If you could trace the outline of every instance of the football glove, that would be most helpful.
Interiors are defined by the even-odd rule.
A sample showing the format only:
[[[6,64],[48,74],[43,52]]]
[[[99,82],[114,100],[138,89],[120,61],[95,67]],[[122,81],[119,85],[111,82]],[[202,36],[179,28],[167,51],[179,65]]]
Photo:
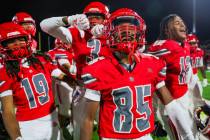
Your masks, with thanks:
[[[83,30],[86,30],[90,28],[89,20],[88,19],[85,14],[77,14],[75,15],[70,16],[67,18],[69,25],[77,26],[79,29]]]
[[[103,35],[104,31],[104,25],[102,24],[98,24],[94,26],[91,30],[92,35],[96,37],[101,37],[99,36]]]

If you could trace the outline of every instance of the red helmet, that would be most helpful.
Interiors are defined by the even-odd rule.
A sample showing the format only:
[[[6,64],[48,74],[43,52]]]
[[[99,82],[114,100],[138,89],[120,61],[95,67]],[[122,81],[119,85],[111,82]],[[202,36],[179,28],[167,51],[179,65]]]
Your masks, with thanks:
[[[70,44],[63,43],[61,40],[56,38],[54,42],[54,45],[60,48],[62,48],[67,49],[67,50],[71,48]]]
[[[12,22],[8,22],[0,24],[0,43],[1,49],[0,47],[1,53],[5,55],[6,59],[11,59],[15,60],[20,59],[24,57],[27,57],[31,55],[31,51],[29,45],[28,38],[29,40],[29,34],[24,30],[22,26],[19,25]],[[19,37],[23,37],[25,39],[25,43],[22,43],[21,46],[17,46],[17,44],[14,49],[12,49],[7,46],[8,41],[11,41],[9,40],[17,38]]]
[[[189,44],[191,44],[192,47],[195,47],[193,46],[198,47],[198,43],[199,41],[196,35],[194,34],[188,34],[186,40]]]
[[[30,14],[29,14],[25,12],[20,12],[16,13],[12,20],[13,22],[17,24],[27,23],[31,23],[35,26],[33,26],[24,30],[28,31],[27,32],[33,36],[35,36],[36,32],[36,26],[35,21]]]
[[[205,105],[201,107],[198,107],[195,109],[194,116],[198,130],[205,136],[209,138],[210,138],[210,114],[209,116],[210,110],[209,112],[210,108],[206,105]]]
[[[92,2],[88,4],[85,8],[83,12],[85,14],[88,16],[90,14],[101,14],[106,18],[104,19],[108,19],[110,14],[109,11],[108,7],[102,3],[100,2]]]
[[[126,8],[121,8],[112,13],[108,21],[106,32],[108,36],[109,44],[110,48],[113,50],[121,51],[127,53],[134,53],[134,51],[138,48],[142,47],[145,43],[145,34],[146,26],[144,21],[141,17],[140,15],[139,15],[134,11],[130,9]]]

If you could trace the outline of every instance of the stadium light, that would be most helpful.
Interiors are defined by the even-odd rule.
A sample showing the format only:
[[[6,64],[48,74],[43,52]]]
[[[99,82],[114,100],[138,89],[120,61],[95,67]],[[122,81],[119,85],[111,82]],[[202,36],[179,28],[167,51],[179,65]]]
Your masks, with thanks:
[[[196,0],[193,0],[193,27],[192,32],[195,33],[196,33]]]

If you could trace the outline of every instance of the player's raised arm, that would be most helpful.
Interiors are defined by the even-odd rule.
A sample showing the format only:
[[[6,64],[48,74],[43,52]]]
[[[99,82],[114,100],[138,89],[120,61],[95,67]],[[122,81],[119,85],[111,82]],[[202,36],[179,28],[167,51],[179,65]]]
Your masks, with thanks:
[[[40,26],[43,31],[56,38],[58,38],[62,40],[63,42],[72,44],[72,35],[68,28],[65,26],[76,26],[81,30],[85,30],[89,28],[89,22],[86,16],[87,15],[82,14],[78,14],[76,15],[69,16],[57,17],[53,17],[45,19],[42,22],[41,20]]]

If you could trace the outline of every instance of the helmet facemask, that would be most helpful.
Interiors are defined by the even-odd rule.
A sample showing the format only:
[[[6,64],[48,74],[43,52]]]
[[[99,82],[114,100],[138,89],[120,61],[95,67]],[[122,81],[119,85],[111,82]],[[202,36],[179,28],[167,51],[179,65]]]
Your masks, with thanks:
[[[29,46],[28,38],[24,36],[22,36],[20,37],[12,38],[5,40],[1,42],[2,49],[2,53],[5,55],[7,60],[17,60],[27,57],[31,56],[31,50]],[[12,46],[14,47],[9,47],[8,44],[12,43],[16,39],[17,39],[21,41],[21,43],[16,44],[16,43]]]
[[[109,42],[110,40],[110,46],[113,51],[118,51],[123,52],[127,54],[131,53],[135,53],[134,52],[138,46],[142,45],[141,41],[141,37],[140,22],[135,17],[129,16],[123,16],[118,18],[117,18],[111,22],[110,37]]]

